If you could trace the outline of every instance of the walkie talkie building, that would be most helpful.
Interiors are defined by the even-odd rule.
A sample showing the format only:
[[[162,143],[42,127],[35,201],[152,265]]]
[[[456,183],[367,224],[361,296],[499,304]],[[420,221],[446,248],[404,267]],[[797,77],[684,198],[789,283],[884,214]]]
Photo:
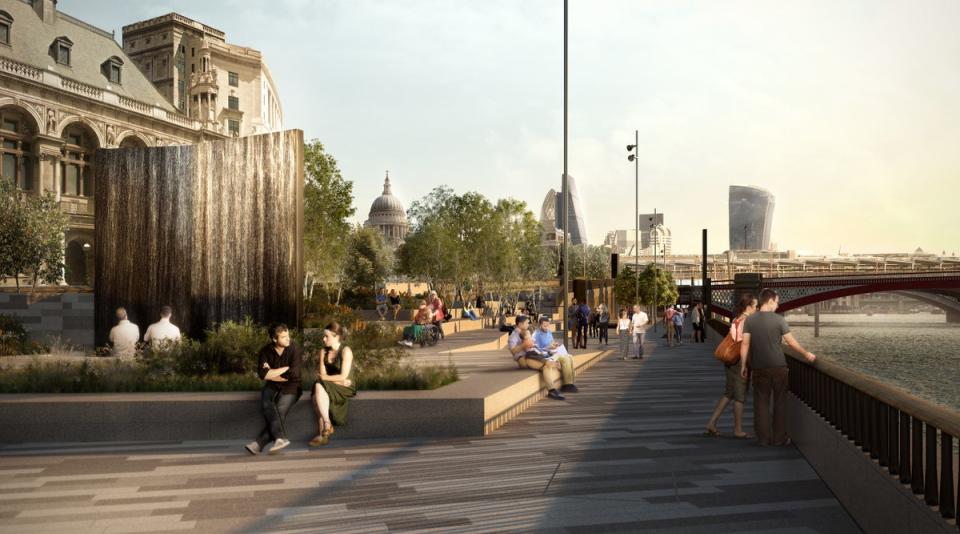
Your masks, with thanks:
[[[750,186],[730,186],[729,193],[729,250],[769,250],[770,246],[772,220],[775,203],[775,198],[773,194],[763,189]]]

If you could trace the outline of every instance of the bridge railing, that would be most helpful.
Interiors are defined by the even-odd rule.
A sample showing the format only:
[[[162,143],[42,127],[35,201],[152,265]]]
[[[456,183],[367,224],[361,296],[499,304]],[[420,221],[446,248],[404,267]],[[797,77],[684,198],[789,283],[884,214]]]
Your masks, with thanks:
[[[960,529],[960,495],[955,478],[954,442],[960,435],[960,414],[828,361],[819,359],[812,365],[788,348],[784,348],[788,358],[790,391],[887,470],[933,507],[938,507],[942,517],[955,520]],[[942,377],[949,381],[957,377]]]

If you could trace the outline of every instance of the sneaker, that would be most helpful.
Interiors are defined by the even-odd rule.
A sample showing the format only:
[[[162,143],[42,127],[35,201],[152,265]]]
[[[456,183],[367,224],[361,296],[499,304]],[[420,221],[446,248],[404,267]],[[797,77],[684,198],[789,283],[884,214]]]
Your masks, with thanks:
[[[565,400],[565,398],[559,391],[555,389],[551,389],[548,393],[547,397],[548,397],[555,400]]]
[[[252,455],[257,455],[261,452],[261,448],[259,444],[255,441],[254,441],[245,445],[244,449]]]
[[[579,391],[576,385],[574,384],[566,384],[561,387],[561,392],[568,393],[576,393]]]
[[[290,441],[286,439],[281,438],[276,440],[270,449],[269,448],[268,454],[276,454],[276,453],[290,445]]]

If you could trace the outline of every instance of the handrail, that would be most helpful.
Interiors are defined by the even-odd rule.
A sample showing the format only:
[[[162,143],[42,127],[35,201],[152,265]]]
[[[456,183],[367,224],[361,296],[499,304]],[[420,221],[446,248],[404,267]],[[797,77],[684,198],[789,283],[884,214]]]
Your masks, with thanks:
[[[960,437],[960,412],[945,408],[830,361],[818,358],[814,363],[809,363],[790,347],[784,346],[789,371],[789,391],[887,470],[931,506],[938,506],[941,517],[954,520],[960,529],[960,490],[954,480],[955,440]],[[730,325],[716,319],[710,319],[709,325],[725,336]]]
[[[918,397],[898,388],[884,383],[876,379],[854,371],[832,361],[819,358],[812,364],[795,351],[791,347],[784,345],[783,350],[786,355],[829,376],[861,391],[876,399],[881,399],[890,406],[933,425],[954,436],[960,436],[960,412],[954,411],[924,399]]]

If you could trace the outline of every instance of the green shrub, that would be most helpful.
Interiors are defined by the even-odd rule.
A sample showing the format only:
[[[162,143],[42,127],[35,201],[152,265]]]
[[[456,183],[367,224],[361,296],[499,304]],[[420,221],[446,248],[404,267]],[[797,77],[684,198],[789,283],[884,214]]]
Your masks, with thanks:
[[[357,388],[361,390],[427,390],[434,389],[458,381],[458,373],[455,366],[451,364],[445,365],[416,366],[412,364],[401,364],[358,374]]]
[[[50,352],[50,344],[37,341],[30,339],[28,333],[19,317],[12,315],[6,315],[0,314],[0,356],[37,354]]]
[[[139,349],[135,361],[103,360],[85,360],[81,363],[35,361],[22,368],[0,369],[0,393],[58,393],[180,391],[257,391],[264,385],[255,372],[258,351],[269,341],[266,327],[256,324],[248,318],[241,322],[225,322],[208,331],[204,342],[183,338],[180,342],[164,341],[155,346],[147,344]],[[347,334],[345,342],[354,352],[354,373],[358,389],[433,389],[458,380],[456,368],[452,365],[419,367],[404,361],[405,351],[395,343],[400,337],[400,331],[384,324],[368,323]],[[304,367],[302,373],[305,391],[311,390],[316,379],[322,346],[322,332],[301,333],[293,330],[290,335],[304,347]]]

